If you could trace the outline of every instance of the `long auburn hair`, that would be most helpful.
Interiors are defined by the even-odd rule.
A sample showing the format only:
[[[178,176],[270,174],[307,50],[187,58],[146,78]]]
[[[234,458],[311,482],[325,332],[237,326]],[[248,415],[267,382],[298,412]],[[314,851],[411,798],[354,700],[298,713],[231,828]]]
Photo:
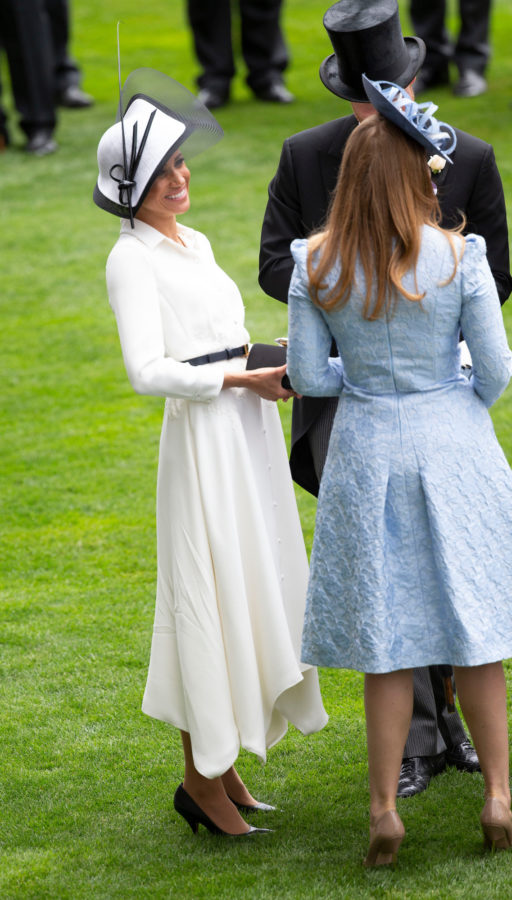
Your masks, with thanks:
[[[452,280],[464,251],[464,239],[458,256],[453,235],[462,233],[465,220],[451,230],[440,228],[441,212],[433,187],[424,149],[381,115],[376,114],[368,117],[352,132],[346,144],[335,191],[332,197],[325,228],[310,238],[308,248],[308,272],[310,293],[315,304],[328,311],[346,303],[355,284],[356,261],[360,261],[364,272],[365,290],[362,314],[365,319],[375,320],[393,308],[399,294],[411,301],[421,301],[426,294],[418,289],[416,268],[421,242],[421,228],[425,223],[443,232],[449,241],[454,259],[453,272],[445,284]],[[411,269],[415,275],[415,293],[408,292],[402,284],[403,277]],[[327,291],[327,276],[338,261],[341,265],[340,273],[334,285]]]

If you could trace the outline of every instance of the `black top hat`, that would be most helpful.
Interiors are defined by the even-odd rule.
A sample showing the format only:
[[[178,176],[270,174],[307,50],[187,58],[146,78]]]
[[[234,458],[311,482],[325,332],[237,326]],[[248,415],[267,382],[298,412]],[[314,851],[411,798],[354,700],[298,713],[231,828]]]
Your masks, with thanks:
[[[424,61],[426,49],[423,41],[416,37],[402,37],[397,0],[376,0],[369,5],[362,0],[339,0],[325,12],[323,21],[335,52],[324,60],[320,68],[320,77],[324,85],[336,95],[352,102],[369,102],[361,80],[363,72],[374,81],[384,80],[391,81],[402,87],[409,85]]]

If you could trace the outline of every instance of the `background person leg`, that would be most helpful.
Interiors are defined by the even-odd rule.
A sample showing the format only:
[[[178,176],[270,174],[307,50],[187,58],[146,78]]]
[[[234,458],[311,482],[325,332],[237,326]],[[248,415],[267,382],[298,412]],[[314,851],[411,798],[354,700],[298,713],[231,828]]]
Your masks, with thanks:
[[[288,64],[289,57],[280,21],[282,0],[240,0],[241,32],[242,53],[248,70],[247,84],[259,99],[273,102],[290,103],[294,98],[284,85],[283,74]]]
[[[231,9],[229,0],[187,0],[187,12],[197,58],[202,70],[197,79],[197,83],[200,89],[199,97],[206,106],[213,109],[223,105],[229,101],[230,83],[235,73],[231,32]]]
[[[53,62],[49,24],[43,0],[4,0],[0,5],[0,42],[4,46],[7,56],[15,104],[20,116],[20,126],[28,138],[26,149],[35,155],[45,155],[58,149],[52,135],[56,125],[56,112],[54,98]]]

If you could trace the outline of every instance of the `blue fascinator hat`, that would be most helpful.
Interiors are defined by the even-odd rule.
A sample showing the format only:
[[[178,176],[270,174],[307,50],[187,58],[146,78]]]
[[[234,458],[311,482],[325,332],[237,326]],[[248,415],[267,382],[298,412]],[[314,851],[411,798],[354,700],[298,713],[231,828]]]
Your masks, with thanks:
[[[404,89],[395,83],[387,81],[373,81],[363,74],[362,79],[364,88],[369,101],[379,113],[392,122],[415,141],[423,146],[433,155],[439,155],[449,162],[453,162],[450,155],[456,147],[457,139],[453,128],[449,124],[435,120],[434,115],[438,108],[434,103],[428,101],[420,103],[415,102]]]

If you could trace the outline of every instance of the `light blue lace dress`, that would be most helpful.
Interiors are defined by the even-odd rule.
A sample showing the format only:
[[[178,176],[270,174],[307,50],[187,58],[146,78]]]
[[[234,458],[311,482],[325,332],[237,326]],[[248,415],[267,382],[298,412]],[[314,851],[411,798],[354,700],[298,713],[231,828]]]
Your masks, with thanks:
[[[293,241],[292,250],[296,264],[290,288],[288,371],[295,390],[308,396],[340,396],[319,496],[302,650],[304,662],[376,673],[433,664],[478,665],[512,656],[512,472],[496,438],[487,409],[505,389],[512,374],[512,363],[495,286],[485,255],[483,238],[468,236],[464,257],[451,284],[441,286],[453,270],[453,257],[445,236],[425,225],[417,272],[418,286],[428,292],[421,304],[400,298],[394,315],[371,322],[361,318],[361,297],[355,291],[346,306],[328,314],[313,305],[307,289],[306,240]],[[461,328],[474,361],[470,380],[461,374],[458,343]],[[337,344],[342,362],[328,358],[332,336]],[[403,282],[414,292],[414,277],[408,274]]]

